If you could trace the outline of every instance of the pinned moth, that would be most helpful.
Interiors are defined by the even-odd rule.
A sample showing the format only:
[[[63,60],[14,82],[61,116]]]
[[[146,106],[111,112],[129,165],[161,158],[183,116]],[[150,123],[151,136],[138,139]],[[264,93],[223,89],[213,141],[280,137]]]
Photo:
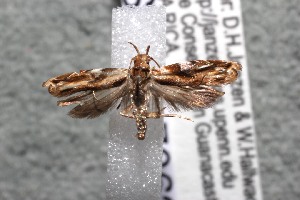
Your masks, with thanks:
[[[148,55],[150,46],[147,47],[145,54],[140,53],[139,50],[133,43],[129,42],[137,52],[136,56],[132,58],[128,69],[122,68],[109,68],[85,70],[81,70],[79,73],[75,72],[69,73],[52,78],[43,83],[43,87],[47,87],[50,94],[56,97],[67,97],[66,99],[57,101],[58,106],[66,106],[74,104],[79,104],[68,113],[72,118],[95,118],[105,113],[113,108],[122,106],[120,114],[125,117],[132,118],[136,121],[137,131],[136,137],[140,140],[144,140],[146,134],[147,126],[146,122],[147,118],[174,117],[185,118],[175,114],[163,114],[160,102],[164,101],[172,108],[176,111],[189,110],[194,110],[211,107],[218,98],[222,96],[224,92],[218,91],[215,87],[231,83],[237,79],[238,73],[241,69],[241,65],[238,62],[218,60],[195,60],[184,63],[177,63],[161,67],[155,59]],[[158,67],[149,67],[152,60]]]

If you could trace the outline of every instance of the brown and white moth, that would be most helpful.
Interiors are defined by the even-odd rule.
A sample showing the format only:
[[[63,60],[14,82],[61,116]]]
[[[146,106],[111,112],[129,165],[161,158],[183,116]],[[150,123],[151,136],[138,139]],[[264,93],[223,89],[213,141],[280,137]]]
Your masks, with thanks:
[[[52,78],[43,83],[43,87],[47,87],[50,94],[56,97],[69,97],[65,99],[58,101],[58,106],[67,106],[73,104],[79,104],[68,113],[72,118],[95,118],[111,109],[115,107],[123,109],[119,112],[122,116],[135,119],[137,128],[137,139],[144,140],[147,128],[146,118],[174,117],[181,117],[180,115],[174,114],[164,114],[160,104],[161,101],[165,101],[168,105],[176,111],[185,110],[193,110],[211,107],[215,101],[225,93],[213,88],[219,86],[231,83],[237,79],[238,73],[241,69],[241,65],[238,62],[218,60],[195,60],[184,63],[178,63],[161,67],[155,59],[148,55],[150,46],[147,47],[145,54],[141,54],[135,45],[129,42],[135,49],[138,54],[131,59],[130,65],[128,69],[122,68],[107,68],[101,69],[81,70],[79,73],[75,72],[69,73]],[[154,62],[158,68],[154,67],[150,68],[150,61]]]

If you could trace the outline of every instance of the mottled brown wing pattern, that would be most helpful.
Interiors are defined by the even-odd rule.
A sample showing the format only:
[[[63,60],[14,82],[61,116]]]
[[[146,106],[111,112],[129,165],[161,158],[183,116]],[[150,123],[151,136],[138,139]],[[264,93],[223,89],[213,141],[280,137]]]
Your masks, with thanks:
[[[105,113],[111,108],[115,106],[119,99],[128,94],[127,87],[127,81],[128,69],[106,68],[105,69],[81,70],[79,73],[75,72],[62,75],[52,78],[43,83],[43,87],[47,87],[50,94],[56,97],[69,97],[63,100],[58,100],[58,106],[66,106],[74,104],[79,104],[69,112],[69,116],[76,118],[93,118]]]
[[[165,85],[187,86],[191,87],[196,88],[203,85],[210,86],[219,86],[231,83],[237,79],[238,73],[241,69],[241,65],[239,63],[231,61],[213,60],[195,60],[190,62],[182,63],[178,63],[170,65],[165,66],[157,70],[152,70],[152,77],[156,82]]]
[[[99,90],[108,89],[112,87],[117,87],[121,85],[126,80],[128,73],[128,69],[110,68],[105,68],[103,69],[81,70],[79,73],[75,72],[62,75],[52,78],[43,83],[43,87],[47,87],[50,94],[56,97],[62,97],[69,96],[73,94],[81,91],[94,90]]]
[[[192,110],[210,107],[216,102],[218,98],[222,96],[225,93],[215,89],[214,86],[219,86],[230,83],[236,80],[238,76],[238,71],[242,70],[239,63],[235,62],[216,60],[197,60],[189,62],[169,65],[152,71],[152,81],[148,88],[154,96],[162,98],[176,111],[185,110]]]

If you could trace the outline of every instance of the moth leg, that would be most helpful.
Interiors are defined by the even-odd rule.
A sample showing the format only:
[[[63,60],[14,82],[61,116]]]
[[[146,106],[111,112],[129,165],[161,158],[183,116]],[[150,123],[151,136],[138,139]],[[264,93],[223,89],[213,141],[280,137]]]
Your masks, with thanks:
[[[159,108],[157,113],[160,115],[162,114],[162,112],[167,108],[165,107],[161,108]]]
[[[161,109],[160,107],[160,103],[158,98],[156,97],[154,97],[154,100],[155,106],[159,114],[162,112],[160,111],[162,111],[166,108]]]
[[[133,106],[132,104],[130,105],[120,112],[120,115],[126,117],[131,118],[135,118],[135,117],[131,111]]]
[[[97,98],[94,91],[91,92],[93,92],[93,96],[96,100],[100,100],[98,99]]]
[[[160,116],[165,117],[176,117],[190,121],[194,122],[193,121],[191,118],[185,117],[181,115],[175,114],[163,114]]]
[[[155,112],[148,112],[151,113],[158,113],[155,115],[161,115],[162,113],[166,108],[166,107],[161,108],[160,105],[161,107],[159,99],[156,97],[154,97],[154,101],[155,107],[157,111]],[[150,100],[148,99],[147,99],[148,101]],[[158,116],[157,118],[159,118]]]
[[[168,117],[176,117],[191,121],[193,121],[192,119],[176,114],[162,114],[159,112],[151,112],[147,113],[147,118],[153,118]]]

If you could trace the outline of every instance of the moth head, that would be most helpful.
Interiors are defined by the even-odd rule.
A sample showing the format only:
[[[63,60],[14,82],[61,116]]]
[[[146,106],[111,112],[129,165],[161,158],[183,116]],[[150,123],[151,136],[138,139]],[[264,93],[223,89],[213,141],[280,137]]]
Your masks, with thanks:
[[[136,45],[132,44],[134,43],[129,42],[135,49],[137,53],[137,54],[132,60],[134,64],[132,68],[131,69],[131,73],[134,77],[135,76],[147,77],[149,72],[150,72],[150,66],[149,64],[152,59],[148,54],[149,52],[150,46],[147,47],[146,52],[145,54],[141,54],[139,50]]]
[[[137,54],[132,60],[134,63],[134,68],[140,68],[146,71],[150,71],[150,66],[149,64],[151,60],[159,67],[160,67],[158,63],[152,57],[147,54],[149,54],[150,46],[149,44],[146,49],[146,53],[142,54],[140,52],[138,48],[133,43],[129,42],[127,42],[133,46],[137,53]]]

